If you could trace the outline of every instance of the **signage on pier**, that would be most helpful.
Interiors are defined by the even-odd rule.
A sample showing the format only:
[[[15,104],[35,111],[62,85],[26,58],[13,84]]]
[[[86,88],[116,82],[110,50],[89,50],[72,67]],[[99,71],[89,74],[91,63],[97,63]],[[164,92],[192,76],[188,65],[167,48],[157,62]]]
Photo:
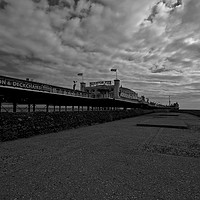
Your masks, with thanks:
[[[35,90],[50,91],[50,86],[43,84],[37,83],[26,81],[21,80],[17,79],[11,78],[0,76],[0,86],[4,86],[15,87],[19,88]]]
[[[0,87],[7,87],[24,89],[35,90],[45,92],[55,93],[57,94],[72,95],[79,96],[90,97],[90,95],[88,93],[80,91],[75,91],[71,89],[62,87],[45,84],[43,83],[35,82],[27,80],[22,80],[15,78],[8,77],[4,76],[0,76]]]
[[[96,82],[90,82],[90,87],[92,87],[100,85],[111,85],[111,81],[98,81]]]

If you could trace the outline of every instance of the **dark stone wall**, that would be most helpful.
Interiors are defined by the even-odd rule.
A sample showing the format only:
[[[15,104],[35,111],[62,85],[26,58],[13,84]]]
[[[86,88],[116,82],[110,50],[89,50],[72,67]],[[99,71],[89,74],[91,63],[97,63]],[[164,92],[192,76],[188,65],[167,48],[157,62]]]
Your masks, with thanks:
[[[39,135],[46,134],[83,126],[89,126],[94,124],[108,122],[125,118],[132,117],[144,114],[150,113],[153,111],[137,110],[123,110],[119,111],[94,111],[72,112],[52,112],[48,113],[46,112],[24,113],[0,113],[0,141],[4,141],[13,140],[20,138],[25,138],[30,137],[35,135]]]

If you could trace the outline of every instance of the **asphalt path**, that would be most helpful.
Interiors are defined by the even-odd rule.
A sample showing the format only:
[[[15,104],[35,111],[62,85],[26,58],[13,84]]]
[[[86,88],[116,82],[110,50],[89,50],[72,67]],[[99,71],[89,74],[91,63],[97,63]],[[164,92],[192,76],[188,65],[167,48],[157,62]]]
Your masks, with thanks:
[[[153,114],[106,123],[70,130],[13,141],[0,143],[0,199],[10,200],[33,199],[31,200],[56,199],[86,200],[107,199],[118,199],[122,200],[135,199],[148,199],[184,200],[200,199],[200,118],[188,114],[172,113],[155,113]]]

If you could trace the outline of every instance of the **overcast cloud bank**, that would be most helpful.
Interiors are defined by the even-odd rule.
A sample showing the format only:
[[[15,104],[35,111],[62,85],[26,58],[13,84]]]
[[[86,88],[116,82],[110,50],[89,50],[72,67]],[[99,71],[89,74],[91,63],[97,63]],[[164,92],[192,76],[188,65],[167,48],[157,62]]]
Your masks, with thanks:
[[[200,39],[200,0],[194,0],[107,0],[13,0],[0,0],[0,74],[23,78],[29,77],[39,81],[70,87],[72,86],[72,81],[78,79],[77,73],[83,72],[86,81],[107,80],[114,79],[114,74],[109,70],[114,67],[118,68],[120,78],[123,85],[130,88],[147,97],[151,100],[167,104],[168,100],[168,95],[170,95],[173,101],[179,101],[182,108],[198,108],[200,100],[200,83],[199,79],[200,71],[199,65]]]

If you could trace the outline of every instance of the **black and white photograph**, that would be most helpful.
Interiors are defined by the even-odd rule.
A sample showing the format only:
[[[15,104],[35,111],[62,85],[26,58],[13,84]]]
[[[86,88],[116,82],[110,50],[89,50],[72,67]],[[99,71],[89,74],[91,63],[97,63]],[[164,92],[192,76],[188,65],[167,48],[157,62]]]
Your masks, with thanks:
[[[0,0],[0,200],[146,200],[200,200],[200,35],[200,0]]]

